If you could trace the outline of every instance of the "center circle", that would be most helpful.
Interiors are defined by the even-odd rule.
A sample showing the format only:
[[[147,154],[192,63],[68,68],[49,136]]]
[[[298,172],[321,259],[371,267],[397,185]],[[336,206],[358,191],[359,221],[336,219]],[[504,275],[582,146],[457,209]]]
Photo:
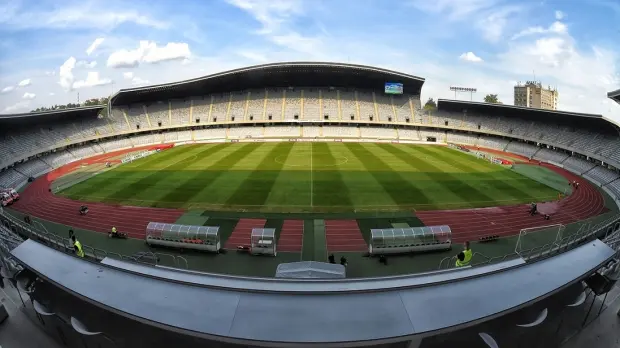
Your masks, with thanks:
[[[314,168],[333,167],[345,164],[348,162],[348,157],[339,155],[334,156],[330,154],[334,159],[335,163],[331,164],[325,164],[325,161],[320,158],[327,156],[323,154],[312,153],[312,164],[311,161],[310,154],[279,155],[274,158],[274,161],[279,164],[281,164],[285,167],[306,167],[310,168],[311,166]]]

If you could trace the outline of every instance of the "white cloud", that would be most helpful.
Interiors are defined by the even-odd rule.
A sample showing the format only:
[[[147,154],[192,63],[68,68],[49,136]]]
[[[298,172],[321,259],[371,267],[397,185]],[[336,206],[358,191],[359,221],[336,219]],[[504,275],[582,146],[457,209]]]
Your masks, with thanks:
[[[460,60],[471,62],[481,62],[483,61],[480,57],[476,56],[472,51],[461,54],[459,57]]]
[[[18,87],[26,87],[31,85],[31,80],[29,79],[25,79],[23,80],[18,83]]]
[[[169,28],[169,23],[151,17],[142,13],[137,9],[129,9],[123,2],[122,7],[115,8],[110,2],[76,2],[64,1],[48,10],[43,6],[26,6],[20,7],[18,2],[1,9],[0,14],[0,25],[8,30],[49,29],[86,29],[90,28],[110,30],[124,23],[132,23],[143,26],[159,29],[165,29]]]
[[[97,63],[96,61],[89,62],[85,61],[78,61],[75,66],[75,67],[92,68],[96,67]]]
[[[124,72],[123,75],[124,79],[126,79],[131,80],[133,77],[133,72]]]
[[[441,13],[447,15],[448,18],[452,20],[458,20],[467,18],[474,14],[478,13],[495,5],[498,1],[494,0],[435,0],[431,1],[427,0],[413,0],[412,3],[415,7],[425,12],[435,13],[437,14]]]
[[[147,80],[142,79],[138,77],[135,77],[131,79],[132,85],[144,85],[149,83],[149,81]]]
[[[56,72],[54,71],[46,71],[45,74],[47,76],[55,76]]]
[[[96,38],[86,50],[86,54],[90,56],[104,41],[104,38]]]
[[[593,47],[589,50],[579,50],[577,42],[569,35],[560,37],[550,36],[531,41],[513,43],[508,51],[500,55],[495,65],[496,69],[514,76],[519,76],[522,80],[529,79],[534,71],[537,79],[542,81],[546,85],[557,86],[560,93],[559,108],[563,110],[608,114],[615,112],[606,108],[602,102],[606,100],[606,93],[616,88],[620,82],[615,63],[620,57],[618,53],[598,47]],[[586,96],[580,99],[579,95]],[[615,115],[620,116],[616,111]]]
[[[237,54],[242,57],[252,61],[263,63],[268,61],[267,57],[261,53],[249,51],[241,51],[237,52]]]
[[[13,105],[9,106],[4,109],[4,111],[8,113],[17,111],[27,109],[30,104],[30,101],[20,101]]]
[[[74,79],[73,70],[76,64],[76,59],[73,57],[68,58],[59,69],[59,85],[66,90],[71,90],[73,85]]]
[[[516,14],[523,11],[523,6],[519,5],[503,5],[501,0],[412,0],[412,3],[415,8],[433,15],[438,15],[438,21],[456,22],[454,21],[473,23],[475,28],[482,32],[484,39],[491,42],[497,42],[502,38],[507,26]]]
[[[239,8],[247,12],[255,18],[262,26],[261,30],[257,32],[260,34],[269,34],[279,30],[281,25],[287,21],[292,16],[301,14],[303,11],[303,2],[299,0],[272,0],[268,1],[258,0],[225,0],[230,4]]]
[[[561,12],[563,11],[557,10],[555,12],[555,16],[556,20],[563,20],[561,19],[565,18],[565,13]]]
[[[298,33],[294,32],[290,32],[282,35],[275,35],[270,37],[271,41],[280,46],[283,46],[296,51],[312,55],[319,53],[322,46],[322,41],[320,38],[303,36]]]
[[[26,92],[22,97],[22,99],[31,100],[36,98],[36,94],[32,93],[30,93]]]
[[[521,11],[521,8],[512,6],[508,6],[491,11],[481,17],[477,22],[477,28],[481,30],[485,39],[491,42],[497,42],[502,38],[510,17],[516,13]]]
[[[49,96],[53,96],[56,94],[52,92],[51,93],[50,91]]]
[[[133,50],[122,50],[112,53],[107,60],[107,67],[120,68],[135,67],[143,63],[155,63],[174,60],[181,60],[190,58],[191,54],[188,43],[177,43],[171,42],[159,48],[156,43],[151,41],[140,41],[139,47]]]
[[[0,91],[1,95],[2,94],[8,93],[14,90],[16,88],[12,86],[8,86],[4,88]]]
[[[567,26],[561,22],[557,21],[553,23],[547,28],[544,28],[539,26],[527,28],[516,34],[511,38],[514,40],[526,36],[537,34],[567,34],[568,30]]]
[[[112,79],[105,78],[101,79],[98,72],[88,72],[87,78],[84,80],[79,80],[74,82],[72,88],[77,89],[88,87],[107,85],[112,83]]]

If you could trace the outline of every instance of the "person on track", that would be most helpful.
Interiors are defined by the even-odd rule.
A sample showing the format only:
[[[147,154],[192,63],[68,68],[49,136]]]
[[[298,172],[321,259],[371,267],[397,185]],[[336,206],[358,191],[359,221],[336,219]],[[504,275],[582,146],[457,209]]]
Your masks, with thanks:
[[[115,237],[117,235],[117,231],[116,227],[112,227],[111,232]]]
[[[75,252],[78,257],[83,258],[84,258],[85,255],[80,242],[76,239],[75,235],[72,235],[71,237],[74,247]]]
[[[456,266],[457,267],[461,267],[468,266],[470,263],[473,256],[473,253],[470,247],[470,243],[471,242],[467,241],[464,244],[464,250],[457,255]]]

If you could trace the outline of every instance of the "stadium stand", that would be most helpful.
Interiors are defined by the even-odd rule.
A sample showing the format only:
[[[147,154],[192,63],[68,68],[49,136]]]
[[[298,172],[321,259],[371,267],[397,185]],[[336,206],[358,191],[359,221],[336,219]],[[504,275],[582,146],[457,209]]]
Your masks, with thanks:
[[[555,151],[551,149],[545,148],[541,148],[534,156],[534,158],[541,161],[552,162],[558,164],[562,163],[570,156],[563,152]]]
[[[570,169],[577,173],[582,174],[587,172],[593,168],[594,168],[595,164],[593,163],[577,157],[570,157],[564,161],[563,164],[565,168]]]
[[[413,88],[413,94],[390,96],[363,88],[307,86],[284,89],[268,82],[260,89],[258,85],[224,91],[205,89],[205,94],[188,98],[184,95],[171,95],[166,100],[166,92],[157,92],[157,100],[144,99],[126,100],[117,96],[110,113],[98,114],[102,107],[84,117],[73,117],[62,122],[47,118],[33,127],[21,124],[7,132],[0,132],[0,167],[4,168],[42,152],[68,147],[62,156],[58,153],[47,162],[51,167],[96,154],[136,146],[179,141],[205,141],[229,138],[268,137],[306,137],[395,139],[427,141],[431,138],[440,143],[451,142],[508,151],[541,160],[559,163],[580,174],[592,170],[589,177],[603,185],[613,180],[620,164],[620,143],[616,126],[604,119],[595,115],[534,111],[505,106],[490,107],[476,103],[439,100],[439,109],[429,112],[422,110],[418,92]],[[296,125],[254,126],[254,122],[321,122],[302,128]],[[229,128],[187,129],[183,127],[224,124]],[[367,123],[380,124],[398,124],[398,128],[368,127]],[[153,129],[165,130],[162,135],[140,134]],[[609,163],[613,169],[593,168],[602,162]],[[101,139],[98,145],[86,144],[81,146],[73,144]],[[333,123],[359,121],[357,127]],[[105,138],[120,134],[128,134],[133,136],[117,139]],[[571,151],[585,156],[568,156]]]
[[[600,185],[605,185],[619,178],[619,174],[606,168],[601,166],[596,166],[591,170],[587,172],[585,176],[591,178],[595,182],[602,184]]]
[[[527,157],[530,158],[540,149],[534,145],[522,142],[515,142],[513,141],[508,144],[505,150],[507,152],[509,152],[522,155]]]
[[[221,142],[249,137],[288,138],[310,137],[384,140],[390,142],[400,139],[439,143],[453,142],[513,152],[545,161],[555,161],[601,185],[616,198],[620,197],[620,159],[617,126],[597,115],[571,114],[476,103],[440,100],[437,110],[422,111],[419,97],[423,79],[364,67],[292,63],[281,67],[277,65],[258,79],[245,79],[229,71],[230,80],[218,75],[216,83],[199,79],[179,84],[121,91],[111,99],[109,115],[102,107],[37,114],[0,116],[0,186],[15,186],[33,176],[62,165],[105,152],[164,142]],[[17,254],[26,267],[46,273],[47,285],[57,282],[95,296],[101,296],[99,273],[104,266],[112,284],[131,284],[134,289],[149,289],[158,299],[177,294],[158,304],[169,309],[164,314],[153,309],[148,297],[129,298],[116,286],[111,286],[101,301],[117,300],[135,316],[152,320],[139,328],[156,336],[143,337],[154,348],[168,325],[176,327],[172,341],[182,347],[184,338],[178,328],[215,337],[233,336],[234,341],[249,347],[247,343],[276,341],[282,346],[294,341],[327,346],[350,341],[358,344],[389,338],[395,347],[417,347],[416,342],[396,342],[406,336],[463,329],[472,322],[515,312],[535,301],[538,306],[550,306],[550,322],[556,323],[558,312],[547,295],[566,288],[565,284],[576,284],[577,293],[583,292],[581,282],[618,253],[593,237],[590,242],[565,253],[530,263],[521,258],[502,261],[502,268],[489,265],[461,270],[469,278],[462,291],[478,298],[474,302],[448,295],[454,293],[454,273],[449,272],[397,279],[389,290],[382,279],[364,280],[351,284],[360,291],[349,293],[341,284],[320,290],[331,292],[327,311],[315,311],[317,302],[293,291],[314,292],[318,289],[289,282],[256,285],[251,280],[232,277],[226,279],[188,273],[174,276],[177,281],[166,281],[173,269],[149,267],[148,272],[160,272],[161,277],[147,276],[146,265],[109,259],[117,268],[82,261],[32,241],[25,242]],[[36,293],[46,303],[54,302],[61,313],[75,313],[75,296],[56,288]],[[386,81],[403,81],[407,95],[387,97],[375,88]],[[109,323],[138,325],[131,320],[83,302],[76,303],[89,307],[84,312],[113,318]],[[445,293],[449,303],[441,303],[445,310],[429,322],[428,314],[441,310],[435,302],[425,300]],[[177,280],[185,277],[203,278],[210,286],[197,292],[195,286]],[[281,88],[290,84],[281,81],[309,81],[304,87]],[[499,299],[488,300],[489,289],[498,287]],[[301,319],[290,317],[291,309],[310,314]],[[210,313],[203,308],[219,308],[217,315],[204,319]],[[161,324],[158,330],[147,331],[153,321]],[[75,282],[74,272],[84,275],[86,280]],[[422,279],[428,276],[442,280],[436,284]],[[226,291],[217,290],[218,282],[226,282]],[[348,69],[359,69],[365,73],[347,74]],[[479,337],[468,330],[463,337]],[[71,306],[62,307],[61,301],[72,302]],[[247,286],[261,286],[260,291],[255,291]],[[135,270],[130,274],[123,271],[123,267]],[[573,300],[576,296],[571,293],[564,296]],[[302,64],[303,69],[295,70],[295,64]],[[610,225],[600,229],[606,234]],[[133,330],[116,330],[125,334]]]

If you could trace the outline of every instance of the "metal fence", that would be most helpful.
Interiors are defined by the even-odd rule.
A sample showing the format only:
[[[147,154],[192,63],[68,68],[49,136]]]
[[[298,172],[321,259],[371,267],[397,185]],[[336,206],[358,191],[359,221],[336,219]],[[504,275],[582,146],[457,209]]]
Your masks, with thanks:
[[[32,225],[26,223],[21,221],[0,208],[0,252],[0,257],[4,258],[3,249],[7,259],[10,259],[10,251],[26,239],[32,239],[62,252],[75,256],[73,244],[69,237],[62,237],[53,233],[48,232],[41,224],[34,221]],[[85,254],[85,259],[91,261],[98,262],[107,257],[123,260],[141,263],[158,265],[162,259],[170,259],[172,266],[178,268],[188,268],[188,262],[184,257],[168,254],[156,252],[143,252],[133,256],[123,255],[119,253],[105,250],[82,244],[82,248]]]
[[[486,256],[480,253],[473,253],[471,267],[494,263],[517,258],[522,258],[527,262],[534,262],[541,259],[559,254],[572,249],[596,238],[601,239],[616,250],[620,250],[620,215],[615,215],[598,223],[585,225],[576,232],[570,235],[549,243],[535,247],[499,256],[491,257]],[[439,264],[438,269],[446,269],[455,267],[456,256],[443,258]]]

